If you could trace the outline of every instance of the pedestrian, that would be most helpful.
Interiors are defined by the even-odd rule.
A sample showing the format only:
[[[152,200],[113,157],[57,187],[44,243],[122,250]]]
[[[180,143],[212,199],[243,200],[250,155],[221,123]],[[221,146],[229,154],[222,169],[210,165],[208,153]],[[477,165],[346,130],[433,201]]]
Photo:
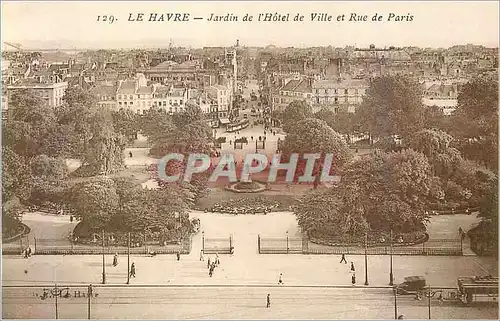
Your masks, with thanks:
[[[204,261],[203,250],[204,249],[200,250],[200,261]]]
[[[129,152],[129,157],[132,158],[133,156],[132,152],[130,150]]]
[[[459,227],[459,236],[462,236],[463,232],[463,231],[462,227]]]
[[[280,285],[284,285],[283,278],[282,277],[282,273],[280,273],[278,283]]]
[[[251,140],[253,141],[253,136],[251,136]]]
[[[212,266],[209,270],[209,275],[211,278],[213,274],[213,270]]]
[[[180,252],[177,252],[176,257],[177,255],[177,261],[180,261]]]
[[[135,263],[133,262],[130,268],[130,277],[134,277],[135,279],[136,275],[136,272]]]
[[[28,249],[25,249],[24,252],[24,258],[28,258]]]
[[[27,252],[28,250],[28,257],[31,257],[32,255],[32,251],[31,247],[28,247]]]
[[[267,300],[266,308],[269,308],[270,306],[270,294],[267,294],[267,298],[266,302]]]
[[[230,140],[229,143],[230,146],[232,144],[232,140]]]
[[[118,264],[118,255],[116,252],[113,258],[113,265],[115,268]]]
[[[342,256],[340,262],[340,263],[345,262],[343,263],[347,264],[346,257],[345,259],[345,254],[342,254]]]
[[[207,268],[210,268],[211,264],[211,260],[209,256],[207,262]]]
[[[354,273],[355,271],[355,267],[352,261],[351,264],[350,270]]]
[[[351,280],[353,287],[356,283],[356,277],[354,273],[353,272],[351,279]]]
[[[220,262],[219,258],[218,253],[216,253],[215,264],[218,265],[220,264]]]
[[[73,221],[73,217],[74,216],[70,215],[70,223],[74,222]]]

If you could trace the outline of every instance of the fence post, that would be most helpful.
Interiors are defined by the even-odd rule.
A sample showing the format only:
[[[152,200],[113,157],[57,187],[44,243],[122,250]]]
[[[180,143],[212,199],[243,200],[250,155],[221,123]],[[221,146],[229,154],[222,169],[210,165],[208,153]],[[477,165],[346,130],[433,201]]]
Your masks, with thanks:
[[[258,253],[261,254],[261,242],[260,233],[258,236]]]
[[[146,233],[144,233],[143,241],[144,243],[144,252],[146,256],[148,254],[146,240]]]
[[[427,255],[426,249],[425,246],[425,242],[423,242],[422,245],[422,249],[423,255]]]
[[[34,237],[34,250],[35,254],[37,250],[37,246],[36,237]]]
[[[463,255],[463,238],[461,234],[460,239],[460,255]]]
[[[70,240],[71,248],[71,254],[74,254],[74,247],[73,240]]]

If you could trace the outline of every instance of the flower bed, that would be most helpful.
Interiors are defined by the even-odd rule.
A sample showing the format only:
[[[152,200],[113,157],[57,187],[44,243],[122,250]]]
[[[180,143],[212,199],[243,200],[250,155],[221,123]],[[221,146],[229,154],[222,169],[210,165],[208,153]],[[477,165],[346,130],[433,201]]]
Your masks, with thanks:
[[[256,193],[261,192],[266,190],[267,188],[265,184],[257,181],[252,181],[250,182],[241,182],[233,183],[225,187],[226,190],[231,191],[237,193]]]
[[[344,236],[336,238],[330,238],[322,233],[315,231],[307,232],[309,240],[313,243],[331,246],[348,246],[346,245],[364,246],[364,240],[363,238],[353,241]],[[407,233],[398,233],[393,235],[393,239],[392,246],[407,246],[419,244],[426,242],[429,238],[429,236],[425,230]],[[367,247],[390,246],[390,236],[383,233],[370,232]]]
[[[254,198],[231,199],[216,203],[210,208],[205,211],[209,212],[224,213],[237,215],[240,214],[253,214],[262,213],[266,214],[274,210],[278,210],[281,206],[280,202],[271,200],[272,199],[261,197]]]

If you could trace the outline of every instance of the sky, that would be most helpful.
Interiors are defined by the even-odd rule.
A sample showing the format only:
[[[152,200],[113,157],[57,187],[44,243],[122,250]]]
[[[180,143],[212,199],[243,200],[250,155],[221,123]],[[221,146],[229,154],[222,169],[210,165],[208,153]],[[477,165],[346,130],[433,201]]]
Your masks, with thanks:
[[[1,23],[2,49],[6,48],[3,42],[19,43],[26,49],[89,48],[94,49],[165,47],[172,41],[173,46],[195,47],[212,46],[232,46],[238,38],[242,46],[292,46],[296,47],[327,46],[342,47],[347,46],[368,47],[371,43],[379,47],[394,46],[445,47],[469,43],[498,48],[499,36],[499,1],[393,2],[334,2],[322,1],[314,2],[284,1],[270,2],[188,1],[182,2],[88,1],[42,2],[2,1]],[[188,13],[191,19],[186,22],[148,22],[128,21],[130,13],[135,18],[138,13],[143,13],[146,21],[152,13],[177,13]],[[272,22],[255,21],[260,13],[290,14],[290,21],[297,14],[304,15],[304,21]],[[206,20],[213,14],[218,15],[232,14],[239,17],[239,22],[212,22]],[[321,22],[311,21],[312,13],[324,13],[332,16],[332,21]],[[386,21],[390,13],[400,16],[413,16],[411,21]],[[347,21],[352,13],[358,16],[367,15],[368,21]],[[114,23],[97,21],[98,16],[113,15],[115,19]],[[254,21],[248,22],[240,21],[246,13],[254,16]],[[382,21],[370,21],[375,13],[383,16]],[[337,17],[343,14],[346,21],[337,21]],[[200,16],[203,20],[192,20]]]

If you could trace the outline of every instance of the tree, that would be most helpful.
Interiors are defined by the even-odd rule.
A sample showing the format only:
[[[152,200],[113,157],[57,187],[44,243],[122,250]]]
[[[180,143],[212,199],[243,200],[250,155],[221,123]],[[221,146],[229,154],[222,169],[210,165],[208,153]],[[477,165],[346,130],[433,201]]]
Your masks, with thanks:
[[[335,192],[331,189],[326,189],[322,190],[314,190],[305,196],[298,200],[295,213],[299,225],[304,232],[317,232],[338,238],[347,235],[354,235],[359,232],[362,233],[368,229],[368,225],[360,212],[351,211],[347,213],[343,211],[343,202]]]
[[[408,232],[422,230],[427,218],[425,213],[426,205],[430,200],[434,200],[440,192],[440,188],[431,172],[431,168],[423,154],[410,150],[405,150],[400,152],[385,153],[379,152],[373,154],[369,157],[352,162],[341,171],[342,179],[338,186],[327,189],[317,194],[312,194],[302,201],[298,208],[300,218],[299,223],[306,229],[320,228],[324,230],[328,230],[331,235],[339,235],[347,234],[352,236],[361,237],[366,231],[379,232],[385,234],[391,229],[396,232]],[[328,215],[336,215],[336,220],[330,219]]]
[[[140,128],[139,124],[140,120],[140,116],[128,109],[121,109],[118,111],[112,111],[113,125],[116,131],[125,137],[128,143],[132,143],[137,137],[137,133],[139,132]]]
[[[69,191],[69,205],[74,211],[75,216],[85,222],[92,231],[99,231],[108,226],[118,207],[119,198],[115,188],[115,183],[110,178],[104,177],[94,177],[88,181],[75,184]]]
[[[498,82],[494,80],[481,78],[474,78],[462,87],[458,97],[458,105],[456,110],[452,116],[453,125],[452,132],[459,140],[457,146],[461,151],[465,157],[478,162],[497,172],[498,170]]]
[[[307,118],[295,124],[286,137],[283,143],[282,150],[282,162],[288,162],[291,154],[296,153],[301,156],[311,153],[317,153],[321,155],[319,159],[315,163],[312,176],[316,176],[317,179],[313,186],[317,187],[319,183],[320,173],[327,153],[332,154],[333,158],[332,171],[334,172],[349,162],[352,156],[347,144],[341,136],[327,125],[324,121],[312,118]],[[303,158],[298,161],[296,175],[299,176],[303,174],[306,164],[306,159]]]
[[[45,155],[38,155],[31,160],[31,170],[32,174],[31,179],[31,184],[32,188],[31,193],[30,204],[43,205],[48,203],[59,207],[63,204],[63,200],[68,187],[67,181],[68,171],[65,161],[60,158],[51,158]]]
[[[421,129],[423,124],[422,88],[416,81],[411,78],[407,77],[386,76],[377,78],[373,80],[369,88],[362,104],[359,109],[359,120],[361,129],[378,138],[386,137],[396,135],[400,135],[404,137]]]
[[[30,180],[31,176],[31,169],[25,158],[17,154],[9,147],[4,145],[2,148],[2,158],[3,162],[2,171],[2,198],[5,202],[15,197],[23,203],[29,199],[31,192],[31,184]]]
[[[175,125],[179,128],[190,124],[196,122],[206,120],[201,109],[198,105],[193,103],[187,102],[185,108],[185,110],[179,113],[175,113],[172,118]]]
[[[313,116],[311,107],[305,101],[301,101],[297,100],[290,103],[286,108],[282,116],[283,120],[283,129],[288,133],[298,121],[308,118]]]
[[[142,134],[148,137],[148,141],[153,144],[159,143],[169,138],[171,134],[176,128],[172,119],[172,117],[162,110],[158,108],[150,108],[146,113],[146,114],[141,117],[140,126]]]

